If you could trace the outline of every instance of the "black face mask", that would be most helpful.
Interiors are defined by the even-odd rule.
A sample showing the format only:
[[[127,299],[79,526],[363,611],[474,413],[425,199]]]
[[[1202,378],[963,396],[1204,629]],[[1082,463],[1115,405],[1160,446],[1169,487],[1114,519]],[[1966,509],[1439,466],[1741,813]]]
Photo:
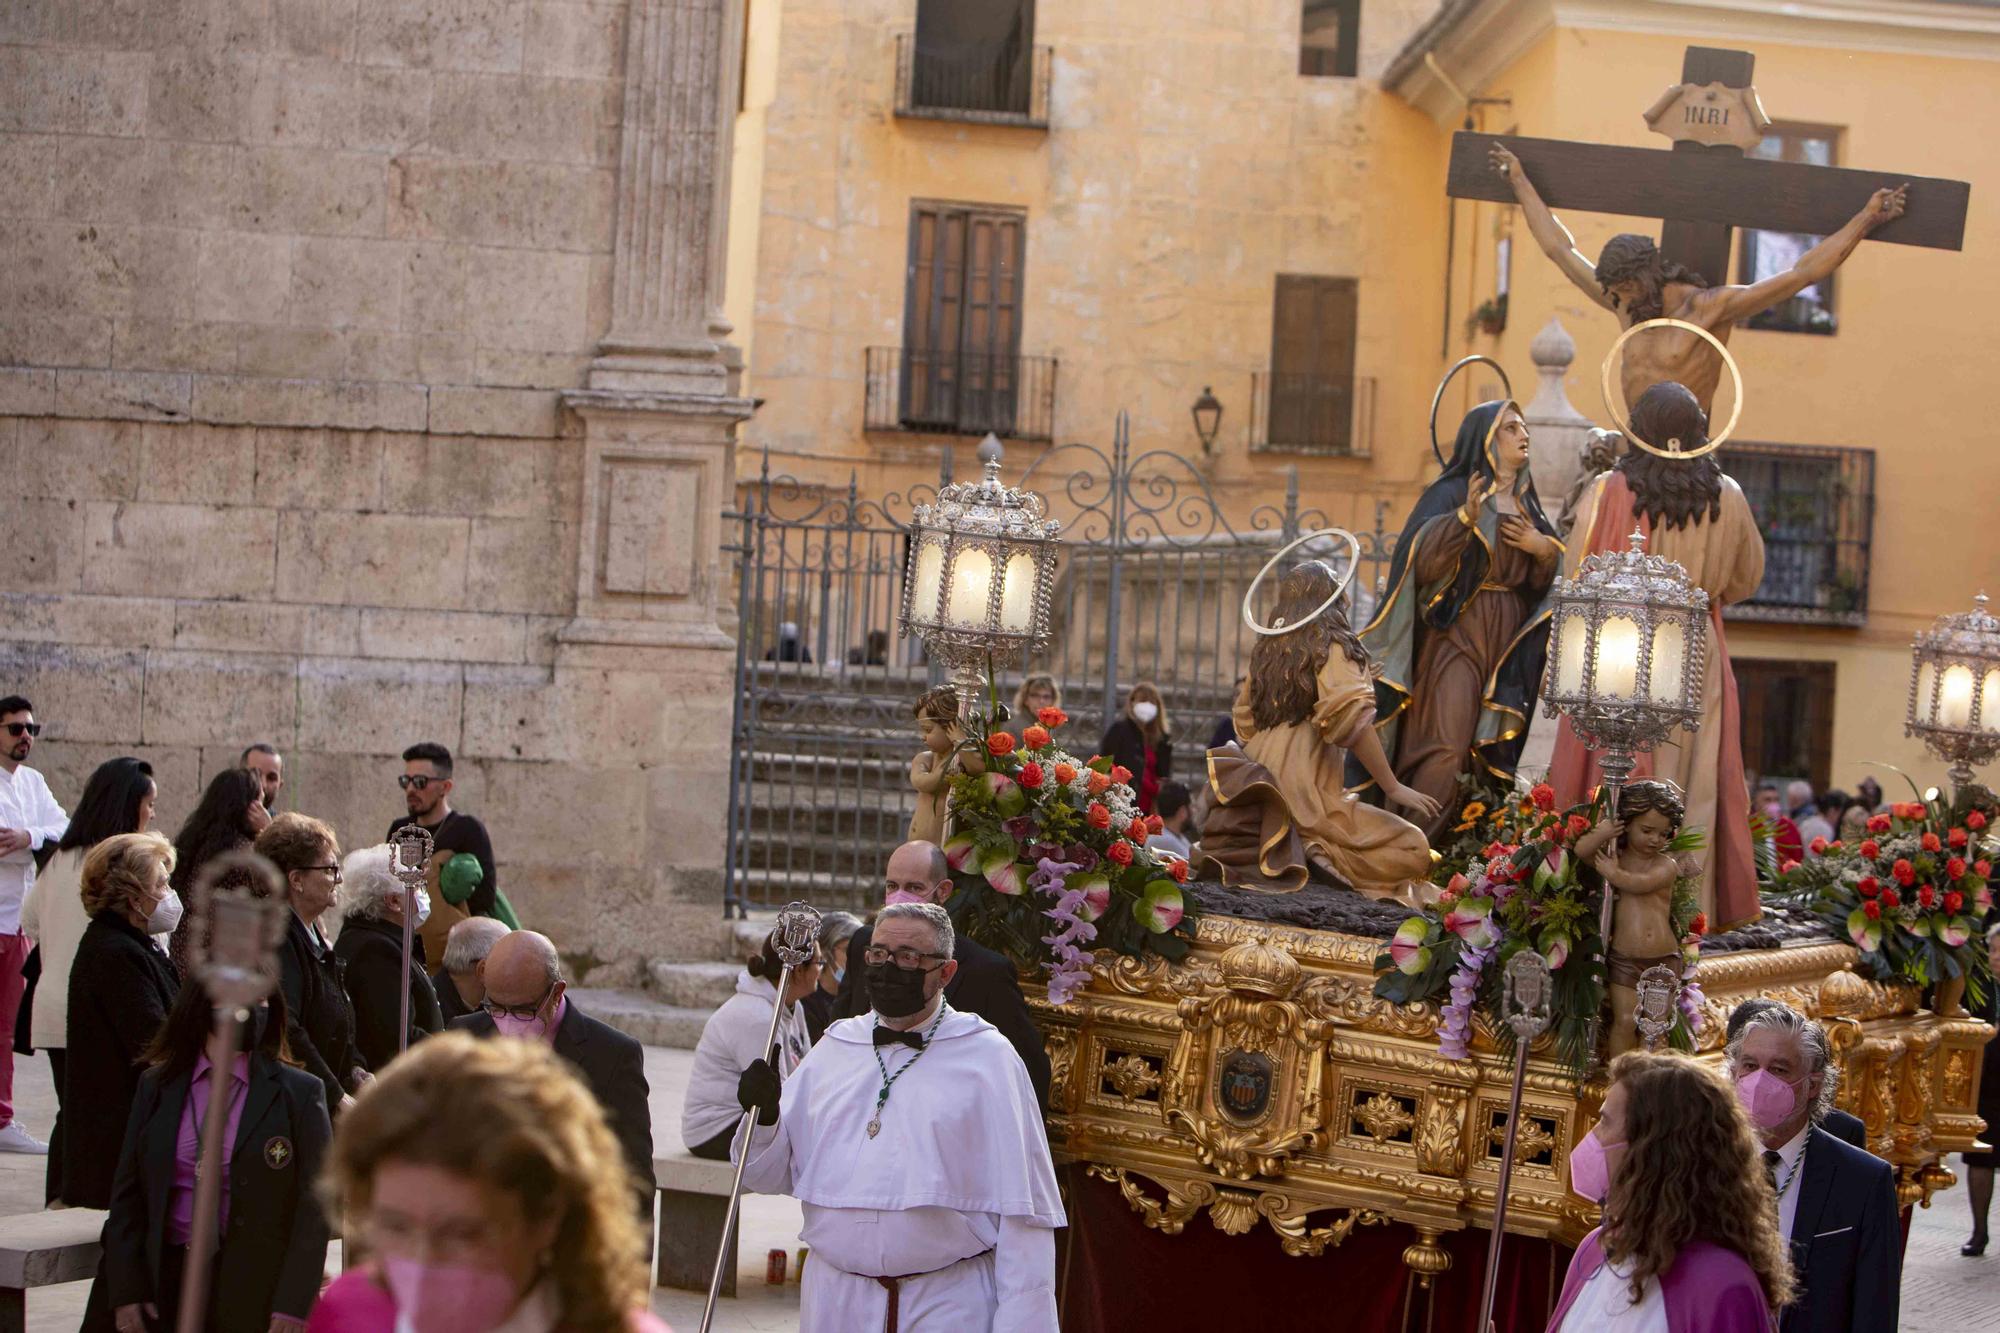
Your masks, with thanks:
[[[925,983],[929,973],[920,969],[905,969],[886,959],[885,962],[865,964],[870,1003],[873,1009],[883,1017],[894,1019],[907,1017],[923,1009],[929,998],[925,994]]]

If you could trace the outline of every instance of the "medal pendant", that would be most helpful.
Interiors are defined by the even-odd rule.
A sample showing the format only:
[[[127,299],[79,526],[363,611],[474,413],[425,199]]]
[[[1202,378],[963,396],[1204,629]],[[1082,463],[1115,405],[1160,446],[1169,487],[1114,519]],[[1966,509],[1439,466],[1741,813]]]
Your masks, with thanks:
[[[871,1139],[875,1138],[878,1134],[881,1127],[880,1117],[870,1120],[866,1128],[867,1136]]]

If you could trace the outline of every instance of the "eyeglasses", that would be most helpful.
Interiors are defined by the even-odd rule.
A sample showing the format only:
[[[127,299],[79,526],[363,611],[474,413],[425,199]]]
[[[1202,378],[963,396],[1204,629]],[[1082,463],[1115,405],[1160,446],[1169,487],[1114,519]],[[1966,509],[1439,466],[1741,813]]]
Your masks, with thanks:
[[[864,953],[865,963],[877,965],[892,961],[901,969],[931,971],[936,970],[920,967],[924,960],[943,960],[947,957],[941,954],[925,952],[909,947],[889,949],[871,945]]]
[[[397,776],[398,786],[405,790],[413,789],[419,792],[425,791],[430,784],[448,780],[442,777],[433,777],[425,775],[412,775],[407,774]]]
[[[513,1006],[501,1004],[489,997],[482,1001],[480,1007],[488,1016],[496,1018],[503,1016],[511,1017],[522,1021],[532,1021],[538,1018],[543,1005],[548,1001],[558,983],[552,981],[540,998],[530,1004]]]
[[[32,737],[41,735],[42,724],[30,722],[26,723],[18,722],[4,724],[9,735],[18,738],[25,734]]]
[[[325,873],[331,882],[336,885],[342,884],[344,877],[340,864],[327,864],[325,865],[311,865],[299,867],[300,871],[319,871]]]

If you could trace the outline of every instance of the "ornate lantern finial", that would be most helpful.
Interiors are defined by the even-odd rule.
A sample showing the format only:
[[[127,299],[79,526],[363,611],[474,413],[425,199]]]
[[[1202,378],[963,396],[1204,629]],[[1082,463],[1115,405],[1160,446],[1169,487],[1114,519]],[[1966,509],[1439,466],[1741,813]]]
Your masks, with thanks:
[[[1988,599],[1983,590],[1974,599],[1974,610],[1942,616],[1914,639],[1906,734],[1921,739],[1932,754],[1948,762],[1953,785],[1961,788],[1972,782],[1974,766],[1988,764],[2000,750],[2000,622],[1988,610]]]

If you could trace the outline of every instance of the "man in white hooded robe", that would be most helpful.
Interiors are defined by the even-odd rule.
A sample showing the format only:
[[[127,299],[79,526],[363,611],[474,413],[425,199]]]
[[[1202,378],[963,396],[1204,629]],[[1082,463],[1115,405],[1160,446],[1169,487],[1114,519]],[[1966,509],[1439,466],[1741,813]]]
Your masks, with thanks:
[[[942,993],[953,972],[954,930],[943,908],[919,903],[890,905],[879,914],[866,958],[874,1012],[835,1022],[782,1086],[764,1060],[743,1074],[738,1100],[760,1112],[748,1142],[744,1187],[760,1193],[790,1193],[804,1205],[803,1241],[811,1248],[801,1295],[801,1333],[1054,1333],[1058,1326],[1054,1284],[1054,1230],[1066,1224],[1038,1103],[1020,1056],[990,1023],[946,1005]]]

